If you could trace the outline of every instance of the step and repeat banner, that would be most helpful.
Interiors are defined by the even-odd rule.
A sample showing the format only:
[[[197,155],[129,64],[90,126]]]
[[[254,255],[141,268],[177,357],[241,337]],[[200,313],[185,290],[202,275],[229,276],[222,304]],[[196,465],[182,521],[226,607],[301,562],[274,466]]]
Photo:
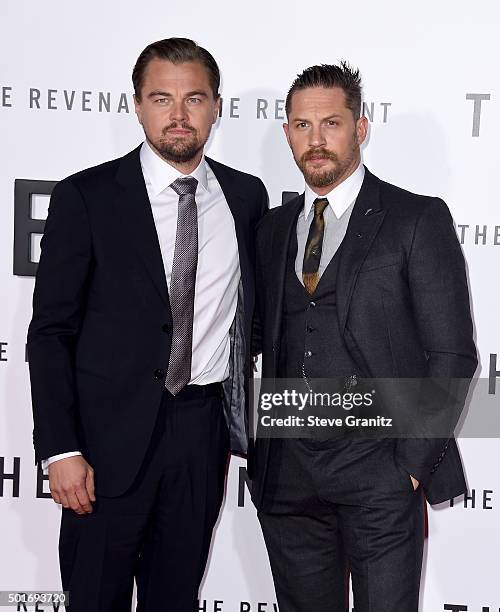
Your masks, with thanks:
[[[133,111],[131,71],[138,54],[149,42],[172,36],[190,36],[213,53],[222,70],[222,111],[208,145],[210,157],[261,177],[268,189],[273,207],[281,204],[283,191],[301,191],[304,187],[283,135],[284,97],[295,75],[309,65],[346,59],[361,69],[364,86],[364,111],[371,129],[363,151],[365,165],[379,177],[413,191],[442,197],[450,207],[467,263],[482,383],[478,385],[495,418],[500,404],[500,330],[499,317],[500,217],[497,190],[499,168],[500,86],[497,61],[500,56],[500,5],[496,2],[459,3],[449,0],[411,4],[392,0],[341,5],[325,0],[307,4],[291,1],[239,3],[226,0],[211,4],[197,0],[174,4],[156,0],[71,3],[61,1],[3,0],[0,6],[0,130],[1,138],[0,205],[0,590],[59,590],[57,547],[60,510],[49,497],[47,478],[34,467],[29,379],[25,348],[40,240],[51,190],[57,181],[78,170],[123,155],[141,142],[143,135]],[[471,495],[428,509],[428,527],[422,584],[421,611],[500,611],[498,560],[500,545],[500,443],[493,427],[473,437],[460,437],[459,444],[466,468]],[[227,491],[201,593],[200,610],[207,612],[273,612],[278,610],[263,538],[250,500],[244,460],[233,457],[229,470]],[[472,392],[468,412],[481,409]]]

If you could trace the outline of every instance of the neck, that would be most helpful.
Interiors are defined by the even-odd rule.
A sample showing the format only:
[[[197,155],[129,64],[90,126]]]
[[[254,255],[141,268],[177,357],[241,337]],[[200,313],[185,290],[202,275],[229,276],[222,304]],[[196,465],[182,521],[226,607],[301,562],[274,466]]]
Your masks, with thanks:
[[[360,163],[360,157],[357,157],[342,174],[337,177],[332,183],[326,186],[322,187],[317,187],[313,186],[308,183],[308,185],[314,193],[320,196],[325,196],[342,183],[350,176],[355,172],[358,167]]]
[[[152,143],[148,140],[149,145],[153,151],[160,159],[174,168],[180,172],[187,175],[192,173],[196,169],[200,162],[202,158],[203,154],[203,149],[196,153],[195,157],[190,160],[186,162],[180,162],[180,163],[168,160],[163,157]]]

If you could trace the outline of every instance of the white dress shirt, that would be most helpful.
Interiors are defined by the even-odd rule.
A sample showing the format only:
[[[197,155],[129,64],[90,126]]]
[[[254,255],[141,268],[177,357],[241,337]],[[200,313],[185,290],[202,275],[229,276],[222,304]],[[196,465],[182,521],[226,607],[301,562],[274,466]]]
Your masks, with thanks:
[[[360,163],[354,172],[345,180],[324,196],[318,196],[306,183],[304,197],[304,207],[297,220],[297,239],[298,245],[295,266],[296,275],[300,282],[304,285],[302,276],[304,253],[310,226],[314,216],[314,208],[313,203],[316,198],[327,198],[328,202],[323,214],[325,224],[321,257],[318,271],[320,277],[335,254],[345,236],[351,212],[362,185],[365,172],[364,166]]]
[[[182,174],[156,154],[146,141],[140,150],[140,161],[157,233],[164,265],[166,281],[169,289],[175,246],[179,197],[170,186],[178,178],[188,176],[196,178],[198,183],[195,195],[198,213],[198,258],[195,288],[193,327],[191,377],[189,384],[205,385],[210,383],[222,381],[227,378],[230,348],[229,331],[236,313],[238,286],[241,276],[234,219],[219,183],[204,157],[190,175]],[[78,450],[51,457],[41,462],[43,469],[56,460],[81,454]]]

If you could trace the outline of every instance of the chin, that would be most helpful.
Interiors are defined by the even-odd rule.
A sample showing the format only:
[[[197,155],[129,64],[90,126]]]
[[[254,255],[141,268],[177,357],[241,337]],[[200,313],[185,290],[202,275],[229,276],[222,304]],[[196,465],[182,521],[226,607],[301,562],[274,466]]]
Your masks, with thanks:
[[[322,172],[320,173],[317,172],[313,173],[309,173],[309,181],[313,186],[320,187],[326,187],[334,183],[336,179],[336,174],[329,172]]]

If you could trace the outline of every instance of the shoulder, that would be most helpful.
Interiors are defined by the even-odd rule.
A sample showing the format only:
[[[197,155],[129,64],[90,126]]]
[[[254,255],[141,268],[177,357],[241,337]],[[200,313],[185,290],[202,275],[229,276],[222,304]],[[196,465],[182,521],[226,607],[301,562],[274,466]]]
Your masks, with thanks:
[[[283,204],[270,208],[268,212],[261,222],[263,224],[270,224],[286,218],[290,215],[294,215],[297,210],[303,203],[302,197],[303,196],[299,195]]]
[[[381,201],[385,207],[391,209],[392,212],[411,217],[419,218],[423,214],[427,214],[449,212],[447,205],[441,198],[437,197],[413,192],[379,179],[376,179],[379,181]]]
[[[80,171],[64,178],[56,183],[51,193],[50,207],[49,211],[53,212],[56,210],[74,211],[78,209],[87,209],[89,203],[101,194],[105,197],[106,189],[111,183],[113,177],[116,173],[119,163],[119,159],[109,161]]]
[[[256,176],[231,167],[214,160],[206,156],[204,157],[209,166],[217,177],[222,176],[225,178],[243,185],[252,189],[259,190],[265,189],[264,185],[261,179]]]
[[[297,215],[299,210],[303,205],[303,194],[302,194],[295,197],[283,204],[269,209],[260,221],[257,227],[257,237],[259,243],[266,243],[271,237],[275,228],[279,227],[281,223],[287,222],[291,216]]]
[[[61,180],[56,187],[60,189],[63,188],[73,187],[84,193],[86,190],[105,185],[115,177],[123,157],[108,161],[92,167],[81,170]]]
[[[269,210],[262,222],[268,224],[275,221],[279,222],[281,219],[285,219],[298,213],[298,211],[304,204],[304,194],[300,194],[285,202],[285,203],[269,209]]]
[[[439,197],[416,193],[382,180],[367,171],[365,178],[371,186],[377,188],[382,207],[389,213],[388,218],[395,222],[407,225],[414,226],[423,218],[431,217],[435,216],[437,222],[444,220],[448,221],[452,218],[449,209],[445,202]]]
[[[135,182],[143,180],[139,154],[140,146],[121,157],[84,169],[69,176],[58,182],[52,193],[52,199],[80,199],[88,203],[105,201],[113,196],[117,187],[117,182]]]

